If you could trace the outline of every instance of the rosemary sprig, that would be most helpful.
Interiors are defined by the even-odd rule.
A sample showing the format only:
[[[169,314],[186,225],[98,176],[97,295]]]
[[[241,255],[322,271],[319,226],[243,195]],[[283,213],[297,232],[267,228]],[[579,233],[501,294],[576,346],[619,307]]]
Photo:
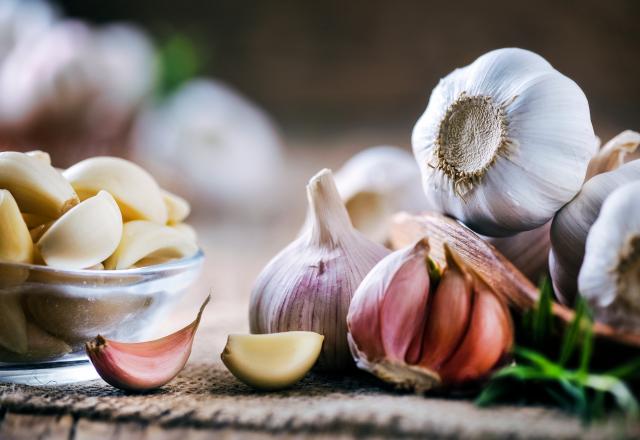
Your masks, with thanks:
[[[538,303],[534,309],[524,315],[518,326],[518,342],[513,352],[515,363],[496,372],[476,400],[477,405],[486,406],[500,402],[541,403],[556,406],[566,411],[579,415],[586,422],[602,416],[611,408],[616,408],[628,417],[639,417],[640,407],[626,381],[640,376],[640,358],[603,372],[591,371],[590,364],[593,348],[592,322],[585,301],[579,301],[576,305],[575,316],[570,326],[564,330],[559,351],[554,353],[554,345],[549,341],[557,334],[551,310],[553,293],[550,281],[544,280],[540,288],[541,292]]]

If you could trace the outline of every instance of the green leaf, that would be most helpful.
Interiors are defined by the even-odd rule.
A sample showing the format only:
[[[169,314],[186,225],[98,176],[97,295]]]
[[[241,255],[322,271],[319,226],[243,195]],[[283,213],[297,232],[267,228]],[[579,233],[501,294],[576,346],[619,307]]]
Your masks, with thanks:
[[[179,34],[174,34],[160,45],[157,54],[157,61],[159,72],[159,79],[157,87],[157,94],[160,96],[166,96],[174,91],[187,81],[191,79],[199,73],[201,66],[201,57],[193,41],[185,35]]]

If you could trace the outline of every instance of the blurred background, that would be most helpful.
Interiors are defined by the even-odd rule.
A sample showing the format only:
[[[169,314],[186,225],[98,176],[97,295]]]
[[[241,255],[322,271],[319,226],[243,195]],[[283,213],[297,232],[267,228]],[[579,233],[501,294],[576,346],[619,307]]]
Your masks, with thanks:
[[[199,232],[211,268],[202,286],[222,286],[220,300],[235,294],[245,302],[254,276],[272,255],[294,237],[304,217],[304,182],[322,167],[339,168],[352,154],[371,145],[396,145],[409,151],[412,126],[426,106],[430,91],[444,75],[494,48],[517,46],[538,52],[582,87],[589,99],[595,131],[604,141],[626,128],[640,129],[640,34],[637,27],[640,8],[638,0],[547,0],[535,2],[493,1],[434,2],[414,0],[325,1],[193,0],[68,0],[60,1],[0,0],[0,142],[4,149],[42,149],[51,152],[55,165],[63,167],[94,154],[112,154],[132,158],[150,170],[164,186],[190,199],[193,205],[192,220]],[[222,318],[236,323],[235,314]],[[237,314],[244,316],[247,310],[239,306]]]

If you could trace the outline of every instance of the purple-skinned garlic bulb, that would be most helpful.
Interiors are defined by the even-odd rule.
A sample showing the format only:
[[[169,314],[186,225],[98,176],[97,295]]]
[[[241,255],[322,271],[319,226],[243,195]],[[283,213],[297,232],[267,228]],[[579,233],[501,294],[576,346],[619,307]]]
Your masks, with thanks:
[[[390,252],[386,248],[370,240],[353,228],[348,214],[335,185],[331,170],[325,169],[314,176],[307,185],[309,212],[304,228],[298,238],[290,244],[270,261],[259,276],[253,289],[250,304],[250,329],[252,333],[271,333],[289,331],[311,331],[324,335],[324,343],[317,368],[328,371],[340,371],[351,367],[354,363],[348,347],[346,317],[353,294],[362,280],[375,264]]]

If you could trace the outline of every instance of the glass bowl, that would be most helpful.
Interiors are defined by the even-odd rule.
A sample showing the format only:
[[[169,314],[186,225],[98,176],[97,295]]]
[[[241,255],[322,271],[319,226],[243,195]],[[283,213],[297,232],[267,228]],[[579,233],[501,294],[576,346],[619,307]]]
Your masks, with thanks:
[[[52,383],[62,384],[98,378],[84,351],[84,343],[99,334],[122,341],[141,342],[158,333],[158,325],[200,273],[204,257],[201,250],[195,256],[142,268],[122,270],[60,270],[45,266],[7,263],[0,263],[0,381],[41,385]]]

